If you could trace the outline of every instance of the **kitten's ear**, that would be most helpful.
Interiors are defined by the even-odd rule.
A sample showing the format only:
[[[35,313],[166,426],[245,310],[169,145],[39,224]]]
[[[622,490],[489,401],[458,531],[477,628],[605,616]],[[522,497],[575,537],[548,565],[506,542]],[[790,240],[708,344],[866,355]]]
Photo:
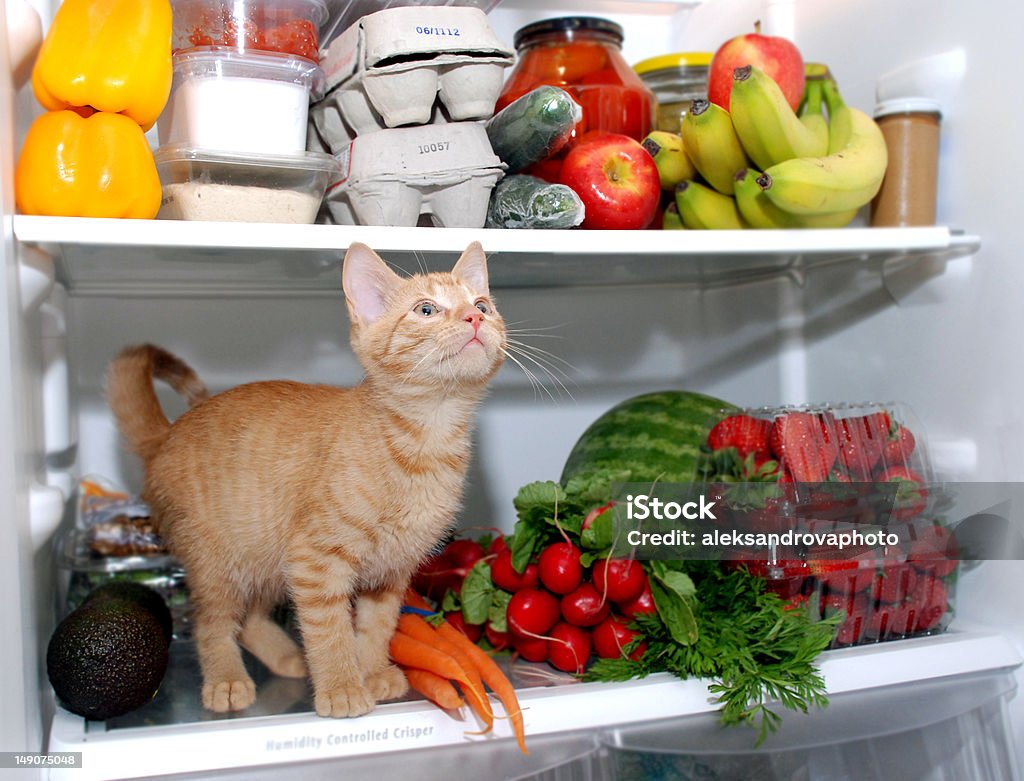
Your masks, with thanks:
[[[486,257],[480,243],[475,241],[469,245],[453,268],[452,273],[455,277],[466,284],[478,295],[489,295],[488,275]]]
[[[343,288],[352,320],[368,324],[374,322],[385,312],[387,297],[401,279],[371,248],[364,244],[356,242],[351,245],[345,256],[342,273]]]

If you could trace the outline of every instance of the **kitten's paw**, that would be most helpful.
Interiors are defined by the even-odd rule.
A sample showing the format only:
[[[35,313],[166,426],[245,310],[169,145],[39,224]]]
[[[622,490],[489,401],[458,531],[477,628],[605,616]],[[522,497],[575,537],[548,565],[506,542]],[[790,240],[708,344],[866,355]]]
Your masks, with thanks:
[[[369,712],[374,708],[376,701],[368,689],[362,685],[339,686],[332,690],[323,692],[317,691],[315,695],[315,709],[318,716],[339,718],[359,716]]]
[[[396,699],[404,695],[409,690],[408,682],[403,672],[396,665],[389,665],[385,669],[367,677],[366,682],[367,687],[375,698],[379,701]]]
[[[235,681],[222,681],[204,684],[202,690],[202,697],[204,708],[220,713],[243,710],[253,704],[256,698],[255,685],[251,679]]]

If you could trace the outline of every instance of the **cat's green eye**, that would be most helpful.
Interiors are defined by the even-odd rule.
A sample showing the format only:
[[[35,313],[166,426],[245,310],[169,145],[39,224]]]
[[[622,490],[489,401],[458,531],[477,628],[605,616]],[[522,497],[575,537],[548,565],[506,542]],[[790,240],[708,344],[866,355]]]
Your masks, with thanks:
[[[437,313],[438,307],[430,301],[423,301],[415,306],[415,311],[424,316],[430,316]]]
[[[478,301],[475,305],[478,310],[482,313],[487,314],[491,311],[488,306],[484,301]]]

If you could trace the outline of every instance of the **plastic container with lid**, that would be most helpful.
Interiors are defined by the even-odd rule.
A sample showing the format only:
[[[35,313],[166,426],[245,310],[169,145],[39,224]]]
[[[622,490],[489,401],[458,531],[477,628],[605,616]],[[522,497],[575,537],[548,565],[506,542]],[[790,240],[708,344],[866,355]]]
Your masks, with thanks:
[[[315,222],[327,185],[337,176],[337,162],[332,156],[317,151],[290,155],[257,155],[195,148],[187,145],[172,145],[158,148],[154,155],[163,191],[163,199],[158,218],[189,220],[296,223],[308,224]]]
[[[328,12],[325,0],[172,0],[173,21],[172,48],[174,52],[211,47],[222,48],[242,52],[273,52],[298,56],[314,62],[318,61],[319,29],[327,18]]]
[[[712,52],[683,52],[662,55],[643,60],[633,66],[635,71],[654,93],[657,103],[655,127],[660,130],[679,133],[682,119],[694,99],[707,98],[708,73]]]
[[[927,226],[935,224],[941,116],[941,105],[933,99],[909,97],[884,100],[876,106],[874,117],[885,138],[889,156],[886,172],[879,192],[872,201],[870,224],[875,227]]]
[[[513,38],[518,57],[497,101],[495,112],[540,85],[560,86],[571,94],[584,111],[569,144],[556,155],[534,166],[527,172],[551,181],[557,181],[562,159],[576,140],[588,131],[599,130],[625,134],[640,142],[654,125],[655,95],[626,62],[621,51],[623,32],[621,26],[609,20],[595,17],[563,17],[538,21],[519,29]]]
[[[184,143],[197,147],[254,153],[285,154],[304,151],[310,98],[319,88],[321,76],[319,67],[305,59],[288,55],[204,49],[177,53],[173,58],[174,77],[168,102],[158,121],[158,136],[161,145]]]
[[[864,403],[752,409],[725,413],[709,426],[704,446],[709,458],[701,476],[704,492],[716,494],[716,527],[732,535],[719,551],[725,566],[745,568],[763,579],[767,589],[818,619],[845,612],[832,645],[836,647],[941,632],[950,624],[959,553],[955,536],[941,520],[949,498],[946,488],[934,480],[921,423],[904,403]]]

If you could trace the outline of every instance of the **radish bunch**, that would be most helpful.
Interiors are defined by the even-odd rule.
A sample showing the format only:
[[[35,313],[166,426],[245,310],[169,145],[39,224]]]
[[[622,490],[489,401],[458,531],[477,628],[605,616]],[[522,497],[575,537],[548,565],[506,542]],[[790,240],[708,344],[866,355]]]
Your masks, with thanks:
[[[512,552],[503,536],[497,536],[486,546],[474,542],[475,561],[468,561],[465,554],[469,549],[465,540],[456,540],[423,566],[414,583],[424,594],[429,588],[435,598],[439,584],[450,590],[441,600],[448,619],[475,641],[483,637],[497,650],[510,649],[529,662],[547,662],[561,671],[582,674],[593,654],[601,658],[640,658],[647,648],[638,631],[628,626],[636,615],[656,612],[647,574],[639,562],[621,558],[599,558],[588,567],[579,547],[567,539],[550,542],[534,555],[520,573],[513,565]],[[486,617],[472,606],[485,594],[489,604]]]

